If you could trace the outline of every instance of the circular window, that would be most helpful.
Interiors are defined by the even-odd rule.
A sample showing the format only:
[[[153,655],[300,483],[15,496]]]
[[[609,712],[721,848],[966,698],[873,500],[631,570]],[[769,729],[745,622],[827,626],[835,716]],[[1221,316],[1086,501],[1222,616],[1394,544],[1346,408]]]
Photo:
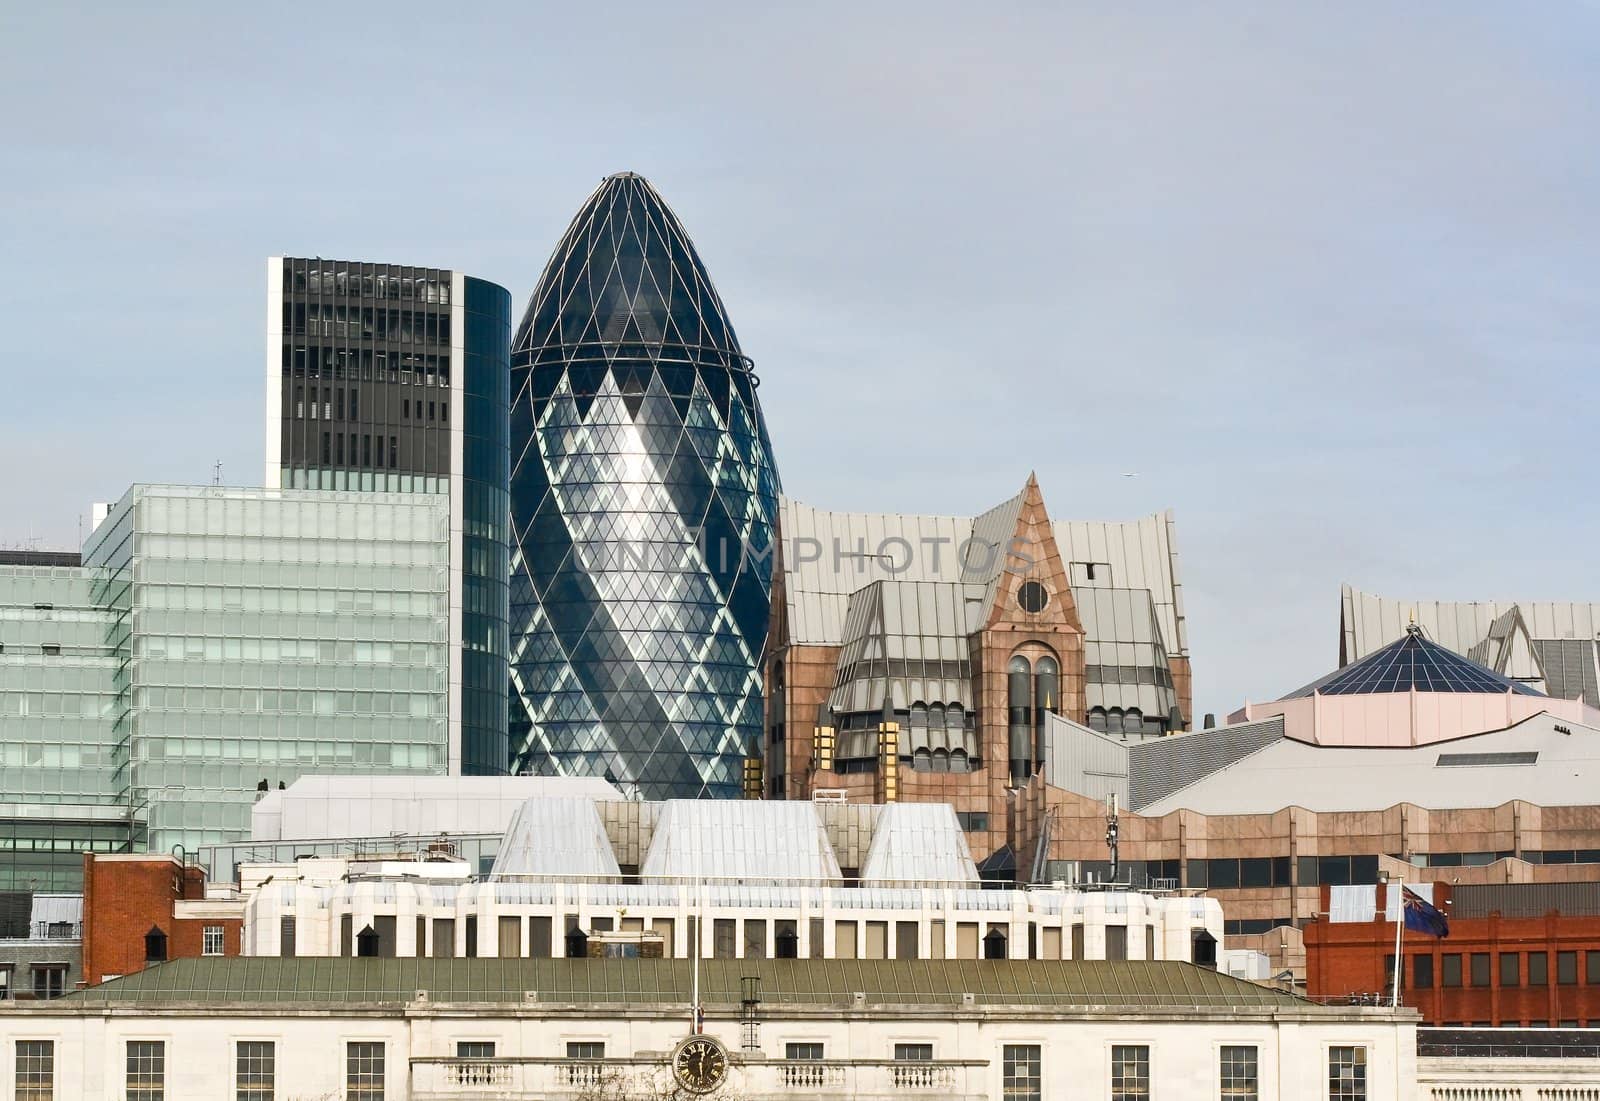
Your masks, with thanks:
[[[1049,593],[1043,585],[1035,581],[1026,581],[1019,588],[1017,595],[1017,602],[1024,611],[1034,615],[1040,612],[1049,604]]]

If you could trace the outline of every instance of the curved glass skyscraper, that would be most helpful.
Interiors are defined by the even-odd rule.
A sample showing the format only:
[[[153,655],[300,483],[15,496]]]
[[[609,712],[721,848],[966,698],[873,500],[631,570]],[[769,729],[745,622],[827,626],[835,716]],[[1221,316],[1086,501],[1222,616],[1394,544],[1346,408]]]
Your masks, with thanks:
[[[760,660],[767,634],[778,479],[756,393],[757,382],[698,254],[677,218],[643,177],[622,173],[605,180],[578,213],[545,269],[512,342],[511,502],[514,531],[511,602],[511,735],[517,771],[603,776],[650,799],[739,796],[741,759],[762,732]]]

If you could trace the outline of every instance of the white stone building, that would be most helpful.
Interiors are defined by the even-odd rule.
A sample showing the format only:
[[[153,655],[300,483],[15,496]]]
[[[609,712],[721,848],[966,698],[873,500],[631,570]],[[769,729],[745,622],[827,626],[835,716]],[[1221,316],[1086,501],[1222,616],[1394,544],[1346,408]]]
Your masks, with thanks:
[[[283,864],[242,864],[238,883],[245,902],[243,955],[353,956],[370,928],[377,956],[549,958],[569,954],[568,934],[632,934],[656,942],[665,957],[693,957],[696,924],[702,958],[1168,960],[1206,959],[1223,934],[1222,908],[1209,898],[1075,889],[983,890],[957,819],[948,805],[677,801],[653,804],[582,797],[529,798],[512,818],[489,876],[474,880],[466,863],[447,860],[367,860],[314,856]]]
[[[673,1075],[713,1099],[871,1099],[1228,1098],[1410,1101],[1417,1093],[1413,1011],[1322,1006],[1188,964],[1015,961],[706,961],[699,969],[705,1033],[716,1045],[674,1064],[673,1051],[691,1035],[692,964],[652,960],[205,959],[173,961],[58,1001],[0,1009],[0,1093],[65,1101],[122,1097],[186,1101],[333,1098],[392,1101],[690,1096],[669,1088]]]

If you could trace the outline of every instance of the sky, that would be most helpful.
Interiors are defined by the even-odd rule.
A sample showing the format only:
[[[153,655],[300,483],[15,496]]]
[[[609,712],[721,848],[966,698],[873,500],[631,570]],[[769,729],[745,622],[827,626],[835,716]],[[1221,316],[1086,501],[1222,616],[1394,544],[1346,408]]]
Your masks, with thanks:
[[[0,179],[0,319],[8,336],[0,465],[0,546],[74,547],[92,501],[117,499],[131,481],[261,483],[266,256],[317,255],[454,268],[506,285],[520,311],[565,224],[604,175],[629,169],[650,177],[693,235],[756,369],[785,492],[822,508],[973,515],[1014,494],[1035,470],[1055,518],[1118,519],[1175,509],[1198,714],[1274,697],[1336,666],[1339,585],[1408,598],[1598,600],[1595,418],[1600,385],[1600,7],[1593,3],[1504,4],[632,4],[12,5],[0,31],[5,170]]]

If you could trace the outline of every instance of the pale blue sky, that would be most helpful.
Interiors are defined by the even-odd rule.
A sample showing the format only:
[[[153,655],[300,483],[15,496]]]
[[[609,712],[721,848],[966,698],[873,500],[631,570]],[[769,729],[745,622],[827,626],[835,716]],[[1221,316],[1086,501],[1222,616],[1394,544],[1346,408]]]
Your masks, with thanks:
[[[1600,599],[1594,483],[1600,302],[1600,10],[1591,4],[1479,5],[805,5],[270,5],[13,5],[0,32],[6,170],[0,177],[1,308],[9,338],[0,462],[0,544],[72,545],[89,500],[116,498],[131,480],[168,481],[260,482],[265,255],[314,254],[455,267],[505,284],[521,307],[564,224],[603,174],[628,168],[648,175],[689,226],[754,360],[786,490],[817,506],[868,510],[974,513],[1013,493],[1035,468],[1056,517],[1110,518],[1176,508],[1200,712],[1278,695],[1335,665],[1339,582],[1399,596]]]

